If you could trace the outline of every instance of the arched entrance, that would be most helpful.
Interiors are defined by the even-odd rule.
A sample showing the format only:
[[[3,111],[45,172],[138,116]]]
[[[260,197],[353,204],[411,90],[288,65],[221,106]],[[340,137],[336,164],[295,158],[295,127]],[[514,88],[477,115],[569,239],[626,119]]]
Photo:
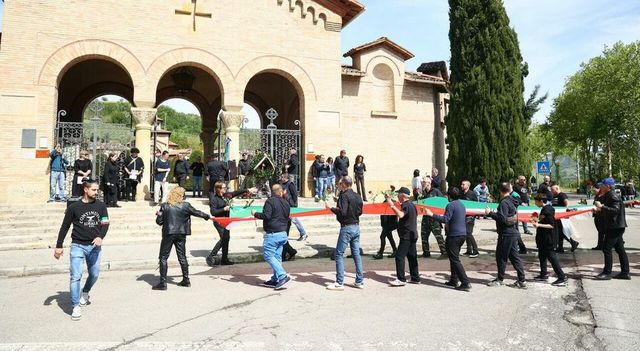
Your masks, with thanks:
[[[55,143],[60,143],[65,157],[69,162],[66,177],[66,193],[70,194],[73,187],[74,163],[79,157],[82,150],[88,151],[92,162],[92,171],[89,178],[101,181],[105,164],[109,154],[114,152],[122,161],[134,143],[133,125],[130,113],[133,97],[133,83],[130,75],[120,64],[111,58],[92,55],[77,59],[63,68],[57,80],[58,85],[57,117],[55,135]]]
[[[240,151],[251,153],[258,149],[270,154],[276,165],[276,173],[287,172],[285,164],[290,158],[289,149],[297,150],[298,166],[295,174],[299,180],[301,173],[303,136],[302,129],[304,96],[298,83],[295,79],[284,72],[273,70],[266,70],[255,75],[249,80],[245,88],[244,95],[245,104],[250,105],[256,111],[261,123],[262,129],[254,130],[242,129],[240,143]],[[300,181],[297,182],[300,190]]]

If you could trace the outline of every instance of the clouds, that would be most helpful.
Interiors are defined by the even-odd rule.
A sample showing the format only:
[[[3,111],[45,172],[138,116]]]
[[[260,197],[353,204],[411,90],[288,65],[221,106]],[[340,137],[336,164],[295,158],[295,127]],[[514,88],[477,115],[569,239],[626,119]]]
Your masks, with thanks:
[[[523,56],[529,65],[530,75],[525,81],[528,95],[536,84],[540,84],[542,93],[548,91],[551,97],[536,116],[536,120],[543,121],[551,110],[552,99],[562,91],[565,79],[577,71],[582,63],[601,53],[605,45],[611,46],[617,41],[630,42],[640,39],[640,1],[590,0],[539,0],[535,1],[515,0],[505,0],[505,7],[518,36]],[[343,51],[382,36],[387,36],[415,54],[416,58],[407,62],[407,70],[414,70],[421,61],[449,60],[450,56],[448,33],[449,28],[448,13],[448,2],[444,0],[363,0],[367,10],[343,31]]]

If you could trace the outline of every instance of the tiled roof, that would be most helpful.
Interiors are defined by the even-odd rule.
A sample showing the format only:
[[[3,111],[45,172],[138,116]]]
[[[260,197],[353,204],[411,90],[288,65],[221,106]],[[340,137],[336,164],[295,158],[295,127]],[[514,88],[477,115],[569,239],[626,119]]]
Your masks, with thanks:
[[[342,65],[342,74],[345,75],[351,76],[362,77],[366,75],[366,73],[355,68],[351,66]]]
[[[328,9],[334,12],[342,17],[342,27],[346,26],[365,10],[365,6],[356,0],[313,0]]]
[[[383,46],[398,54],[405,60],[413,58],[414,56],[413,54],[396,43],[386,37],[382,37],[376,40],[362,45],[352,49],[342,56],[347,57],[353,56],[363,51],[366,51],[379,46]]]
[[[447,81],[449,80],[448,69],[445,61],[437,61],[431,62],[422,63],[417,70],[418,72],[433,76],[440,75],[443,79]]]

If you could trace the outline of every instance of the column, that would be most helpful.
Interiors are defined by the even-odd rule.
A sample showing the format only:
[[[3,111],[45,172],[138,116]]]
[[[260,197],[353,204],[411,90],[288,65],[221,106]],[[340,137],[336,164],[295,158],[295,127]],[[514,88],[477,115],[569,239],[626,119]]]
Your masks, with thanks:
[[[231,142],[229,148],[229,160],[233,160],[240,161],[240,152],[239,137],[240,127],[246,115],[241,111],[237,111],[223,111],[222,116],[222,121],[223,121],[227,137],[231,139]],[[223,146],[225,141],[222,141]]]
[[[135,137],[135,145],[140,151],[140,157],[144,160],[145,170],[141,181],[138,185],[136,200],[142,198],[143,194],[145,199],[150,199],[149,195],[150,193],[151,167],[153,154],[151,134],[152,124],[155,120],[156,112],[156,108],[137,108],[131,107],[131,113],[135,123],[135,128],[136,132]]]
[[[213,154],[214,147],[214,143],[216,131],[215,127],[208,127],[203,129],[200,134],[200,138],[203,144],[203,160],[202,162],[206,165]],[[209,191],[209,182],[204,181],[204,185],[203,189],[206,195]]]

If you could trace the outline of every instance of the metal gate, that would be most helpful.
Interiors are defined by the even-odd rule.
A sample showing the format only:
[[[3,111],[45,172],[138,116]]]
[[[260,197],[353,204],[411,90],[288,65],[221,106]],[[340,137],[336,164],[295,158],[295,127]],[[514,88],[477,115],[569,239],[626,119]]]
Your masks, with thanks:
[[[117,163],[120,170],[119,189],[124,189],[124,176],[122,170],[124,162],[130,148],[134,142],[134,134],[130,125],[122,124],[103,123],[102,116],[103,102],[94,99],[89,105],[89,110],[93,116],[90,120],[82,122],[58,122],[55,134],[55,142],[61,145],[63,154],[69,162],[65,176],[65,192],[69,197],[72,192],[74,171],[73,164],[79,158],[80,150],[86,150],[91,154],[92,167],[91,178],[98,180],[101,184],[105,165],[110,153],[118,155]],[[66,111],[60,111],[57,115],[62,116],[66,115]]]
[[[265,114],[270,122],[266,129],[241,129],[240,136],[240,153],[245,152],[252,154],[257,150],[263,151],[269,154],[274,161],[277,175],[281,173],[284,163],[289,160],[289,149],[296,149],[299,163],[297,178],[300,179],[302,168],[301,129],[291,130],[277,129],[277,126],[272,122],[279,116],[275,109],[271,108]],[[294,125],[300,128],[300,124],[299,120],[295,120]],[[300,190],[300,181],[298,181],[298,190]]]

